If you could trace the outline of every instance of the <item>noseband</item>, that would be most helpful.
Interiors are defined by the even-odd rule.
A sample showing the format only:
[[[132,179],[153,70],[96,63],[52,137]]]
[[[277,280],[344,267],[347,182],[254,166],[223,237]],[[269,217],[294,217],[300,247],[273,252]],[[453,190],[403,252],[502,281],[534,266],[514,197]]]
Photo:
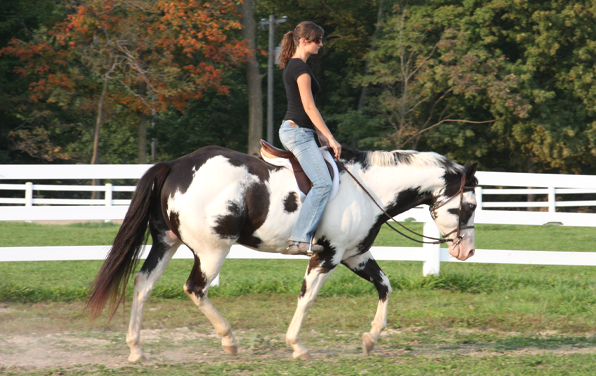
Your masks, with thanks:
[[[416,232],[406,227],[397,221],[381,207],[367,190],[339,160],[336,160],[339,166],[342,167],[363,190],[380,210],[390,219],[409,232],[420,237],[433,240],[434,241],[423,241],[415,239],[403,233],[396,229],[390,224],[386,223],[391,229],[403,236],[413,241],[426,244],[441,244],[449,242],[453,242],[453,247],[457,246],[463,238],[461,234],[461,230],[474,228],[474,226],[462,226],[461,222],[462,214],[463,193],[474,189],[475,187],[465,186],[466,171],[464,171],[458,192],[439,205],[434,205],[429,208],[432,218],[436,219],[436,210],[445,205],[453,199],[458,196],[460,197],[458,223],[457,228],[449,233],[444,235],[442,239],[427,236]],[[455,238],[445,238],[455,232],[457,232]]]
[[[461,230],[468,229],[473,229],[475,226],[463,226],[461,222],[462,216],[463,194],[467,191],[473,191],[475,187],[465,186],[465,181],[466,175],[464,172],[461,182],[460,187],[457,193],[452,196],[442,203],[433,205],[429,209],[431,216],[434,220],[436,217],[436,210],[440,208],[448,203],[456,197],[459,196],[460,202],[459,201],[458,218],[458,224],[457,228],[447,234],[443,235],[444,237],[444,242],[453,241],[453,247],[457,246],[461,241],[463,239],[463,235],[461,235]],[[451,239],[445,238],[453,233],[456,232],[456,236]]]

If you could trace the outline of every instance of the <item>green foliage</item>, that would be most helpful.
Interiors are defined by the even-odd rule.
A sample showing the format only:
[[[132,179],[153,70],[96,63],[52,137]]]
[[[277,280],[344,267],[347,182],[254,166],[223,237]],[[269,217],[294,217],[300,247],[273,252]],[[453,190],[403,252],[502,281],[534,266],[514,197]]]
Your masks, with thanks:
[[[487,51],[472,42],[468,33],[456,24],[446,26],[440,23],[446,12],[435,11],[429,6],[399,7],[388,17],[375,41],[374,49],[366,55],[369,69],[366,74],[355,76],[353,84],[368,87],[370,96],[366,107],[358,111],[373,114],[375,121],[365,122],[369,136],[357,142],[377,148],[391,149],[407,147],[416,148],[422,137],[437,128],[456,122],[458,128],[466,124],[490,124],[505,113],[521,117],[526,117],[528,106],[516,91],[518,81],[515,76],[506,74],[504,56]],[[341,134],[347,135],[361,124],[360,117],[347,113]]]
[[[275,44],[279,43],[283,34],[304,20],[311,20],[324,27],[326,38],[320,54],[308,60],[322,87],[317,104],[330,128],[343,144],[366,149],[388,149],[403,147],[437,151],[458,162],[478,161],[482,170],[593,173],[596,160],[596,93],[593,82],[596,72],[596,8],[592,1],[440,0],[406,2],[389,0],[364,2],[357,0],[268,0],[257,2],[255,12],[257,20],[274,13],[289,20],[277,26]],[[27,101],[32,78],[15,75],[13,69],[23,66],[15,57],[4,56],[0,61],[0,155],[2,163],[53,162],[69,157],[69,163],[90,159],[95,110],[82,105],[98,91],[91,86],[74,97],[55,91],[54,103]],[[223,72],[222,84],[229,87],[230,97],[221,96],[214,90],[191,102],[186,113],[170,107],[156,114],[148,139],[157,138],[158,160],[173,159],[206,145],[220,145],[246,152],[247,104],[245,73],[241,70]],[[65,3],[53,0],[14,0],[0,4],[0,49],[14,37],[27,42],[65,17]],[[132,163],[136,161],[137,118],[124,116],[126,106],[111,105],[100,137],[103,163]],[[285,113],[286,101],[280,70],[275,70],[274,122],[276,129]],[[268,30],[257,27],[258,60],[264,73],[267,64]],[[77,72],[90,77],[102,73],[92,70]]]
[[[149,138],[154,138],[158,140],[159,149],[158,160],[171,160],[192,152],[204,146],[217,145],[244,152],[247,152],[247,136],[248,112],[246,102],[246,79],[242,70],[227,73],[222,82],[229,87],[230,96],[218,94],[214,91],[209,91],[202,99],[191,101],[188,108],[183,112],[172,109],[163,112],[155,117],[155,128],[149,129]]]
[[[440,134],[429,136],[428,145],[457,159],[467,160],[476,157],[480,159],[482,164],[499,169],[541,171],[553,169],[569,172],[589,171],[594,162],[594,124],[595,118],[593,92],[590,85],[596,64],[595,54],[585,55],[596,47],[596,10],[592,1],[552,1],[522,2],[508,1],[471,2],[436,1],[432,3],[436,14],[442,13],[441,23],[444,28],[460,25],[470,44],[496,56],[504,56],[507,60],[503,67],[503,74],[514,75],[518,81],[518,91],[531,107],[527,117],[520,118],[509,115],[501,107],[495,108],[502,114],[493,125],[481,127],[462,127],[444,126]],[[473,153],[452,148],[454,143],[460,145],[484,145],[484,150],[477,150]]]

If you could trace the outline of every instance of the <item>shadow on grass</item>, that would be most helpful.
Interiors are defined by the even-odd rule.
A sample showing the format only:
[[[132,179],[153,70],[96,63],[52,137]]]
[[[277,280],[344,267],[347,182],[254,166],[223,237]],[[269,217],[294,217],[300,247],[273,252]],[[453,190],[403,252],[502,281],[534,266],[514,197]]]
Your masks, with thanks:
[[[507,351],[527,349],[553,350],[558,349],[562,349],[570,347],[577,348],[581,348],[596,347],[596,338],[593,336],[589,337],[581,336],[566,336],[562,337],[552,336],[518,336],[496,341],[496,351]]]

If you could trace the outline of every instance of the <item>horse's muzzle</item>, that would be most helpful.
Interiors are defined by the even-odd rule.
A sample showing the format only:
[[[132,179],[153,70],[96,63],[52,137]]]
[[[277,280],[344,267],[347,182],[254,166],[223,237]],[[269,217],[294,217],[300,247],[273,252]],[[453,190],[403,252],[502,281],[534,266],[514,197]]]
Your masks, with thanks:
[[[475,254],[474,241],[473,237],[464,235],[459,241],[455,241],[448,249],[448,252],[454,257],[461,261],[465,261],[471,257]]]

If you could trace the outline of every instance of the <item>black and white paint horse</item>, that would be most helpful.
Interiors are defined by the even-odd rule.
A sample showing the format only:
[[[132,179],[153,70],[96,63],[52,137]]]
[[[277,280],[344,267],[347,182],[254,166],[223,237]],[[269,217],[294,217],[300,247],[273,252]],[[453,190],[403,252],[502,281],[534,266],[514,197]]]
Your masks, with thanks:
[[[147,224],[154,242],[149,254],[135,279],[133,300],[127,342],[131,349],[130,361],[145,360],[140,341],[140,331],[144,305],[157,281],[180,245],[185,244],[193,251],[195,262],[184,290],[211,322],[222,341],[223,349],[230,354],[237,354],[237,342],[229,324],[208,299],[209,285],[218,274],[233,244],[238,243],[263,252],[283,252],[301,206],[295,180],[291,170],[266,164],[263,159],[212,145],[170,162],[156,164],[140,179],[128,211],[109,254],[92,285],[87,307],[96,318],[109,300],[112,314],[124,297],[124,290],[144,243]],[[473,189],[458,195],[461,186],[476,186],[475,166],[460,166],[435,153],[410,151],[376,152],[343,150],[341,162],[392,216],[422,204],[429,205],[435,222],[444,236],[461,228],[462,241],[450,245],[449,252],[460,260],[465,260],[474,254],[474,211],[476,204]],[[362,345],[366,354],[372,350],[386,324],[389,298],[392,290],[388,279],[373,258],[369,250],[382,225],[388,219],[350,176],[340,168],[341,184],[338,195],[330,202],[316,232],[316,243],[323,245],[325,250],[310,259],[299,296],[297,308],[287,332],[286,342],[293,347],[293,357],[308,359],[310,354],[300,341],[299,334],[306,315],[320,289],[333,270],[341,263],[376,287],[379,297],[378,307],[370,331],[363,334]]]

